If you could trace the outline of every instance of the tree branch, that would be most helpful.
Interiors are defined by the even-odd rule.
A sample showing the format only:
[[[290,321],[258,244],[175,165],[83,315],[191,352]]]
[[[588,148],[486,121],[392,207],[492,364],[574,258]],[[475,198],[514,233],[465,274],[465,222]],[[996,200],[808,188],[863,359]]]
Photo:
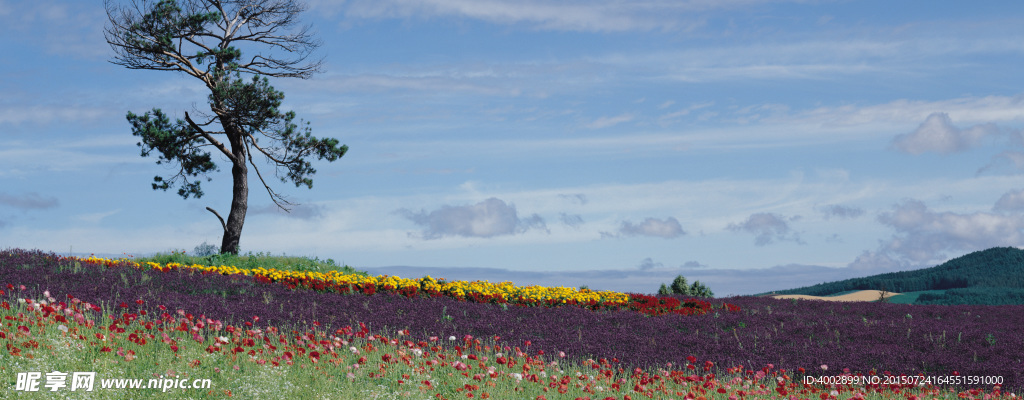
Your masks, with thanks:
[[[255,143],[255,140],[249,140],[248,142],[265,156],[269,159],[277,163],[282,164],[290,164],[296,162],[296,159],[293,158],[291,161],[280,160],[272,155],[268,152]],[[258,130],[261,132],[262,134],[262,130]],[[251,154],[250,157],[251,159]]]
[[[221,143],[215,139],[208,133],[197,125],[190,117],[186,111],[185,113],[185,118],[189,125],[200,134],[213,145],[216,147],[233,162],[237,162],[238,161],[234,155]]]
[[[222,226],[222,229],[226,232],[227,230],[225,221],[217,211],[216,211],[210,207],[206,207],[206,210],[210,211],[212,213],[219,219]]]
[[[256,172],[261,182],[264,186],[271,198],[274,203],[280,208],[286,212],[290,212],[290,210],[282,205],[278,200],[288,205],[294,205],[294,203],[289,202],[280,195],[274,192],[270,187],[265,181],[260,172],[258,167],[254,163],[252,159],[252,151],[247,151],[248,159],[250,164]],[[247,145],[249,142],[247,140]]]

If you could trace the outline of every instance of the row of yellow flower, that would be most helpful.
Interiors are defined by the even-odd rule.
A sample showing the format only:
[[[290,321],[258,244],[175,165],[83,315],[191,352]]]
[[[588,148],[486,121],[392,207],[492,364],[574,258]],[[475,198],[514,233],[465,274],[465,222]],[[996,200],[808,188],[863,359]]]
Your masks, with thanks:
[[[185,269],[200,272],[259,277],[273,282],[306,281],[319,281],[329,284],[362,288],[372,286],[379,290],[400,291],[404,289],[415,289],[423,293],[438,292],[458,298],[466,298],[474,295],[491,297],[500,296],[507,300],[514,300],[545,304],[563,304],[572,302],[583,304],[594,302],[601,304],[626,305],[629,301],[629,294],[610,291],[595,291],[565,287],[523,286],[516,286],[510,282],[492,283],[485,281],[447,281],[443,279],[438,280],[428,276],[418,279],[409,279],[396,276],[368,276],[331,271],[325,273],[309,271],[299,271],[262,268],[248,269],[231,266],[206,266],[197,264],[187,265],[176,263],[168,263],[164,265],[152,262],[140,263],[125,259],[115,260],[91,257],[81,261],[110,265],[128,263],[138,268],[155,269]]]

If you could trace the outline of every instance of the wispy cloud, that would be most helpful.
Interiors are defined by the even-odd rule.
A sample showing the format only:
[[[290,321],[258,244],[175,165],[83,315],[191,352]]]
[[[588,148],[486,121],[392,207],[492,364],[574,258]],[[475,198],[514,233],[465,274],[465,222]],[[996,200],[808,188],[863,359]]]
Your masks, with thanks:
[[[262,214],[269,215],[276,215],[305,220],[312,220],[324,218],[325,207],[317,204],[297,204],[290,206],[286,205],[289,211],[283,210],[275,204],[268,204],[268,205],[256,207],[251,207],[248,212],[253,215],[258,215]]]
[[[726,229],[736,232],[745,232],[755,235],[755,245],[759,246],[763,246],[774,243],[776,241],[792,241],[799,244],[805,244],[800,238],[799,234],[791,229],[787,221],[792,221],[800,218],[794,217],[787,218],[781,215],[772,213],[756,213],[749,216],[746,221],[739,223],[732,223],[728,225]]]
[[[92,122],[104,117],[110,116],[110,110],[96,107],[71,105],[53,106],[42,105],[20,106],[6,105],[0,109],[0,124],[49,124],[59,122],[73,122],[77,123]]]
[[[560,213],[560,219],[562,223],[572,228],[577,229],[582,225],[583,225],[584,221],[581,215],[575,214],[572,215],[564,213]]]
[[[861,217],[866,212],[861,208],[834,204],[830,204],[819,208],[819,209],[824,215],[825,219],[836,218],[849,218],[849,219]]]
[[[87,223],[94,224],[101,222],[103,219],[121,212],[121,209],[117,209],[112,211],[84,214],[80,215],[75,218],[79,220]]]
[[[601,117],[586,125],[587,128],[594,129],[600,129],[609,127],[623,123],[628,122],[634,119],[634,115],[628,113],[612,117]]]
[[[559,197],[569,200],[580,205],[584,205],[587,203],[588,199],[586,195],[581,193],[577,193],[573,194],[559,194]]]
[[[443,206],[439,209],[429,212],[422,210],[418,212],[414,212],[407,209],[399,209],[396,213],[425,228],[422,233],[423,239],[437,239],[448,236],[478,237],[485,238],[522,233],[530,229],[547,230],[544,220],[536,214],[520,219],[515,206],[496,198],[490,198],[476,204],[463,206]]]
[[[694,104],[678,110],[664,114],[658,117],[659,123],[666,124],[673,122],[681,117],[689,115],[694,111],[713,106],[715,102],[706,102],[702,103]],[[667,101],[658,107],[659,110],[664,109],[675,103],[672,101]]]
[[[488,0],[357,0],[344,5],[346,17],[350,19],[463,17],[501,24],[521,24],[541,30],[576,31],[593,32],[667,30],[689,30],[702,24],[701,20],[693,17],[694,12],[745,5],[762,1],[702,1],[684,2],[656,0],[641,3],[602,1],[572,1],[555,3],[532,0],[522,1]],[[318,3],[318,7],[330,7],[323,3]]]
[[[477,95],[506,96],[518,96],[522,91],[511,82],[497,80],[471,73],[453,74],[452,70],[456,68],[463,70],[465,66],[456,67],[452,66],[421,66],[421,68],[430,68],[438,72],[429,74],[422,71],[416,74],[409,74],[404,71],[394,70],[354,75],[332,75],[312,81],[291,83],[298,87],[339,92],[364,91],[372,92],[402,90],[427,92],[462,93]]]
[[[102,31],[103,25],[107,20],[102,8],[78,2],[29,2],[20,4],[16,13],[4,12],[7,6],[0,4],[0,31],[5,35],[18,35],[18,37],[31,42],[41,44],[43,49],[52,54],[69,55],[86,58],[97,59],[107,56],[110,48],[104,40]],[[59,29],[50,29],[34,30],[35,26],[61,27]]]

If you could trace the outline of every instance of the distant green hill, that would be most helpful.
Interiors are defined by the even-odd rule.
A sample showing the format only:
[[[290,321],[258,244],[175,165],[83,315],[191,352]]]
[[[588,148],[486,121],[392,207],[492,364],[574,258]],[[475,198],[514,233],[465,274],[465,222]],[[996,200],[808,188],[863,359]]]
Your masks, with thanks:
[[[844,292],[864,290],[883,290],[900,293],[923,292],[902,298],[898,301],[919,304],[1024,304],[1024,250],[1010,247],[998,247],[972,253],[953,259],[934,267],[917,270],[888,273],[773,292],[773,294],[800,294],[818,296],[829,296]]]

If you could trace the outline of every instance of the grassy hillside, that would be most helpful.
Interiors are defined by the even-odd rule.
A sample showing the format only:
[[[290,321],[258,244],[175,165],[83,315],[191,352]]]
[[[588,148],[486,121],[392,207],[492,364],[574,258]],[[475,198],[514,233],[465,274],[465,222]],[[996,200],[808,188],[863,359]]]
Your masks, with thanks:
[[[863,290],[885,290],[909,295],[893,298],[894,302],[920,304],[1024,304],[1024,250],[1010,247],[998,247],[972,253],[950,260],[938,266],[918,270],[895,272],[820,284],[811,286],[773,292],[777,294],[800,294],[818,296],[830,296],[845,292]]]

